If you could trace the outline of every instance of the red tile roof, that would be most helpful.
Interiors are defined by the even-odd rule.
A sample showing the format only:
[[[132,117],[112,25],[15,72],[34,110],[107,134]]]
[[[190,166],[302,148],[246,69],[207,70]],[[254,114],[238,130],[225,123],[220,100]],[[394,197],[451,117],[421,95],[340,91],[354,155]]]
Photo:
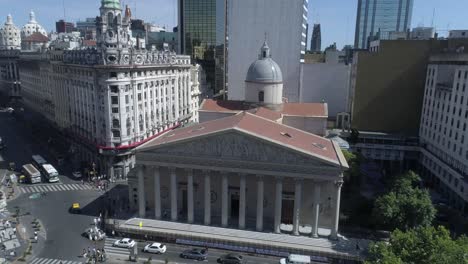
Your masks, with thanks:
[[[276,113],[292,116],[317,117],[328,117],[328,112],[326,103],[283,103],[283,110]],[[257,108],[256,104],[252,104],[242,101],[217,100],[209,99],[204,99],[200,107],[200,111],[213,112],[226,112],[235,113],[251,109]],[[264,113],[263,109],[260,113]],[[276,112],[271,110],[270,110],[272,112]]]
[[[258,116],[269,119],[270,120],[276,121],[280,119],[281,119],[282,116],[280,112],[278,112],[268,109],[264,107],[260,107],[247,111]]]
[[[222,100],[204,99],[200,107],[201,112],[202,111],[219,112],[239,112],[244,110],[248,110],[252,108],[250,104],[243,101]]]
[[[305,116],[309,117],[318,116],[328,116],[327,109],[327,105],[324,103],[284,103],[282,112],[284,115],[299,116]]]
[[[34,33],[24,39],[23,41],[28,42],[47,42],[49,41],[48,37],[38,32],[34,32]]]
[[[152,147],[187,140],[220,132],[230,130],[236,130],[295,150],[327,161],[336,165],[347,167],[346,162],[342,160],[337,152],[339,148],[330,140],[295,128],[287,126],[259,116],[246,112],[242,112],[235,115],[202,123],[197,125],[173,130],[158,137],[139,147],[136,151],[143,151]]]

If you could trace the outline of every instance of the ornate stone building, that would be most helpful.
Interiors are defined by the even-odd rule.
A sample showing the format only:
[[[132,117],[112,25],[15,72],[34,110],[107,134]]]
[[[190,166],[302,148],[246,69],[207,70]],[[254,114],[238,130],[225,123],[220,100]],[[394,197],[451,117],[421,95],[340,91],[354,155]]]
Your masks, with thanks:
[[[139,217],[235,228],[279,233],[290,232],[295,235],[309,235],[314,237],[329,235],[336,239],[338,232],[341,187],[343,182],[343,171],[349,167],[338,145],[331,140],[308,132],[303,123],[287,125],[282,120],[289,108],[295,109],[297,117],[308,118],[307,111],[313,108],[325,110],[321,115],[326,115],[326,105],[289,104],[277,99],[282,93],[282,82],[281,71],[274,61],[270,61],[268,45],[263,45],[260,59],[252,64],[247,74],[246,88],[254,91],[246,91],[248,102],[227,101],[224,107],[215,105],[213,100],[208,100],[210,111],[201,111],[207,121],[194,126],[177,129],[159,136],[136,149],[136,167],[129,175],[130,207],[138,212]]]
[[[102,0],[100,10],[100,15],[97,19],[97,48],[56,51],[21,53],[19,61],[19,66],[22,83],[22,93],[24,101],[29,107],[43,115],[60,129],[72,136],[74,148],[80,160],[95,163],[98,170],[109,177],[126,178],[127,173],[134,163],[132,149],[162,132],[192,122],[197,122],[198,97],[199,93],[198,80],[198,67],[192,66],[189,56],[176,55],[174,51],[137,49],[132,41],[129,29],[131,19],[127,16],[123,16],[119,0]]]
[[[14,25],[12,16],[8,14],[7,19],[7,20],[2,28],[0,28],[0,50],[16,50],[21,48],[21,33],[19,29]]]

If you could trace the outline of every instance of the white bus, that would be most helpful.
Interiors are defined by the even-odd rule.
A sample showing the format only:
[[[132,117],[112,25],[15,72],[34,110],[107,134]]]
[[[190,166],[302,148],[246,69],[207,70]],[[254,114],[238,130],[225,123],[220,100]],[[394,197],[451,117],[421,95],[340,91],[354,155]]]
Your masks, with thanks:
[[[59,181],[58,174],[57,170],[51,165],[49,164],[43,164],[42,166],[42,170],[46,178],[50,183],[54,183]]]
[[[36,168],[41,169],[42,165],[47,163],[45,159],[42,156],[38,155],[33,155],[32,158],[32,163]]]
[[[40,183],[41,181],[41,173],[31,164],[26,164],[22,166],[23,172],[27,178],[29,182],[33,184],[36,183]]]

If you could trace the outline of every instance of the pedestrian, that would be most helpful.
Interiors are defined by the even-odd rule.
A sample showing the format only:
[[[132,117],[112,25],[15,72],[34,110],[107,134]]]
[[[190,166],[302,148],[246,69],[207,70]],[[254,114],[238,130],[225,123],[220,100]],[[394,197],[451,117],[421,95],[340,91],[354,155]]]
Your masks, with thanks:
[[[115,237],[115,232],[116,231],[112,230],[112,236]]]
[[[34,239],[37,244],[38,240],[38,238],[37,234],[34,238]]]

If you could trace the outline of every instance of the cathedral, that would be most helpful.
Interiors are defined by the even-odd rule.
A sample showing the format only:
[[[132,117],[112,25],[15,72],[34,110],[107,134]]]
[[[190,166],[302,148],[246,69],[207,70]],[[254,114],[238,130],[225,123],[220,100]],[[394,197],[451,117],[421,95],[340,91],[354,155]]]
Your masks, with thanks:
[[[266,40],[260,50],[258,59],[251,64],[245,79],[245,101],[216,101],[209,99],[204,100],[199,111],[200,124],[173,130],[163,134],[136,148],[136,168],[129,173],[130,206],[137,211],[140,218],[145,218],[197,225],[312,237],[329,236],[335,240],[338,235],[341,187],[343,182],[343,172],[348,169],[348,165],[338,145],[329,139],[324,138],[328,105],[320,103],[314,104],[290,103],[283,96],[283,82],[281,69],[271,56]]]

